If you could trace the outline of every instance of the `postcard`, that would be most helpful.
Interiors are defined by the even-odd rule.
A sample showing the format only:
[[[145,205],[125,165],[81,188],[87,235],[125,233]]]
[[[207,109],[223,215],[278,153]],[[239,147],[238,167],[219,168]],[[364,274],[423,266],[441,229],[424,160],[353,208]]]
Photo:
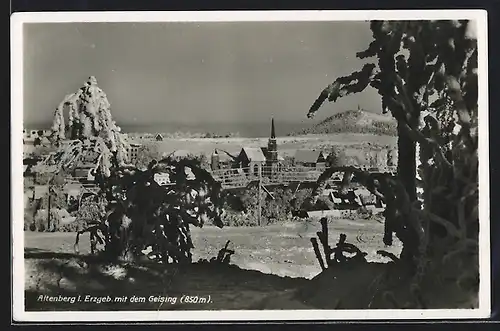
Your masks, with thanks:
[[[435,319],[476,319],[490,316],[490,273],[487,16],[482,10],[437,10],[361,11],[75,12],[16,13],[11,16],[12,73],[11,146],[12,173],[13,315],[16,321],[56,322],[167,321],[301,321]]]

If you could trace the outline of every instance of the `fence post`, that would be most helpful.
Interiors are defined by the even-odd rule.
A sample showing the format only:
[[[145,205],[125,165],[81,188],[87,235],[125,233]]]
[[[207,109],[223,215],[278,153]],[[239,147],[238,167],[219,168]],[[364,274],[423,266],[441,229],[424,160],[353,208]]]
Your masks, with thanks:
[[[258,226],[261,226],[261,193],[262,187],[261,189],[262,181],[262,168],[260,168],[260,170],[258,173],[259,177],[258,178]]]
[[[48,198],[47,215],[47,231],[50,231],[51,223],[51,187],[49,182],[48,189]]]

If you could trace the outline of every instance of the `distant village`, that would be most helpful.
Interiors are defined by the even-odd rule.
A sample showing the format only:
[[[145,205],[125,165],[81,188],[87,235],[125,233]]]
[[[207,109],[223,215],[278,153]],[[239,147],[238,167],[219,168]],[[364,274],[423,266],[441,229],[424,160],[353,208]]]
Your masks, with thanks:
[[[206,167],[215,174],[221,171],[232,169],[240,170],[244,176],[270,177],[288,167],[301,168],[310,171],[322,171],[327,167],[334,165],[335,160],[334,156],[322,150],[306,149],[297,149],[293,156],[284,156],[279,150],[276,135],[274,119],[272,119],[267,146],[255,147],[241,146],[240,152],[234,155],[221,149],[214,149],[207,160]],[[37,149],[50,146],[50,130],[23,130],[24,157],[25,194],[28,201],[33,201],[49,194],[49,184],[28,179],[37,177],[33,167],[40,163],[47,155],[43,153],[38,154],[34,153]],[[64,179],[63,191],[68,204],[74,204],[82,199],[87,194],[91,194],[97,190],[94,182],[93,171],[96,167],[98,155],[89,154],[84,157]],[[390,149],[386,151],[373,151],[373,157],[377,166],[363,165],[368,171],[382,171],[393,168],[396,164],[394,151]],[[130,162],[134,163],[139,156],[141,144],[129,141],[127,153]],[[167,185],[171,183],[168,174],[160,174],[155,175],[155,181],[160,185]],[[176,151],[169,156],[182,158],[188,156],[189,151]],[[156,134],[151,136],[157,143],[164,139],[161,134]],[[47,153],[53,151],[48,148]]]

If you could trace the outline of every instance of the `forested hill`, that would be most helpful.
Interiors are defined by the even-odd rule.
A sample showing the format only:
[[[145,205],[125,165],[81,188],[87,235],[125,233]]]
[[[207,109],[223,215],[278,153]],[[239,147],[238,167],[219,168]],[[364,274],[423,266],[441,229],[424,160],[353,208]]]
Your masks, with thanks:
[[[314,125],[311,127],[289,134],[289,136],[312,134],[325,134],[348,133],[366,133],[380,135],[389,135],[393,136],[397,135],[397,125],[395,120],[388,113],[387,115],[377,114],[361,110],[348,110],[331,116]]]

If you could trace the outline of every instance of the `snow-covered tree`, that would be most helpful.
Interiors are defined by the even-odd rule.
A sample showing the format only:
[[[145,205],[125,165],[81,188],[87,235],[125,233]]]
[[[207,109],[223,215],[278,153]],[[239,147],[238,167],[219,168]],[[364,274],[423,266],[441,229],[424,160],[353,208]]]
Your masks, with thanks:
[[[308,116],[312,117],[326,100],[333,102],[344,96],[360,92],[371,86],[380,94],[383,110],[391,113],[398,123],[398,146],[397,177],[387,176],[378,178],[360,173],[358,177],[366,177],[366,185],[379,192],[386,203],[384,243],[391,244],[393,231],[403,243],[402,257],[416,266],[417,281],[423,275],[429,258],[439,257],[442,252],[466,260],[464,252],[474,252],[475,262],[469,264],[467,277],[471,276],[475,283],[478,273],[478,194],[478,50],[474,21],[460,20],[424,21],[373,21],[369,23],[374,38],[365,51],[357,53],[358,58],[368,60],[364,66],[350,75],[338,78],[324,89],[309,110]],[[318,182],[322,182],[333,171],[329,170]]]
[[[59,105],[54,114],[51,137],[53,142],[58,143],[63,139],[78,140],[101,138],[104,143],[111,153],[115,154],[119,162],[125,163],[127,160],[127,141],[121,133],[121,128],[117,126],[111,115],[111,106],[106,94],[98,85],[95,77],[91,76],[77,92],[67,95]],[[64,113],[68,111],[68,122],[65,126]]]
[[[96,196],[106,207],[107,213],[94,220],[90,226],[78,233],[90,232],[93,248],[99,243],[103,244],[105,252],[110,259],[135,259],[144,255],[143,251],[150,247],[155,259],[162,262],[191,263],[191,250],[193,246],[190,234],[190,224],[201,228],[208,219],[221,228],[222,203],[220,183],[216,182],[208,172],[202,168],[200,160],[184,158],[178,161],[168,157],[159,161],[153,159],[148,161],[147,167],[138,168],[127,163],[127,142],[111,115],[109,102],[105,93],[98,87],[96,77],[90,77],[83,87],[73,94],[66,96],[59,106],[54,117],[52,140],[58,144],[64,139],[69,139],[70,143],[60,144],[58,150],[47,157],[42,163],[54,173],[75,167],[78,162],[90,158],[96,165],[94,171],[95,181],[100,189]],[[174,185],[166,187],[159,186],[154,179],[155,173],[169,173]],[[64,113],[67,109],[68,113],[68,125],[64,126]]]

